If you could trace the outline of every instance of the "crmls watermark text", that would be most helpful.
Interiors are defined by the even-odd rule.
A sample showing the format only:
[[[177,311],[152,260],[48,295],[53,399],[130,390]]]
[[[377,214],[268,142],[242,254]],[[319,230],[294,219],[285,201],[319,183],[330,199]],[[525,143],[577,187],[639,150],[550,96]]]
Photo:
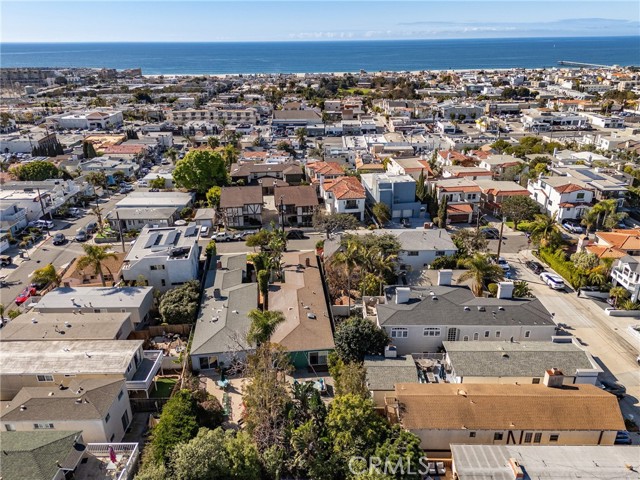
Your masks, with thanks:
[[[366,473],[375,473],[389,475],[401,474],[402,475],[427,475],[429,472],[428,461],[427,457],[412,458],[408,457],[402,457],[390,459],[373,456],[368,458],[358,456],[354,456],[349,459],[348,465],[350,473],[354,475],[362,475]]]

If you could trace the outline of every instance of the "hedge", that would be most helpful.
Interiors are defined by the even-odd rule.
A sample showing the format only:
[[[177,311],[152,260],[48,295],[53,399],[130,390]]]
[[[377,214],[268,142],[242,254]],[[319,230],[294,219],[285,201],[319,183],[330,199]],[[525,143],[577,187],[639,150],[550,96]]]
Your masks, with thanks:
[[[539,257],[553,269],[557,273],[565,279],[572,287],[577,288],[583,284],[583,274],[578,273],[573,262],[566,260],[563,254],[562,258],[553,251],[546,248],[539,249]]]

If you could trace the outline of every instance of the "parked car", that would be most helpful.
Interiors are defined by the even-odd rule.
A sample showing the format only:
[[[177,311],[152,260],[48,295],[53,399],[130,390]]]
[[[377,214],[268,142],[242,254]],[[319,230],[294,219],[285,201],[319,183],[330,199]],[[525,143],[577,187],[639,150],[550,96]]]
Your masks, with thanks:
[[[630,435],[629,432],[625,431],[618,431],[614,442],[615,445],[632,445],[632,440]]]
[[[146,180],[139,180],[137,183],[138,186],[141,187],[148,187],[149,184],[148,183]]]
[[[60,233],[57,233],[53,238],[53,245],[62,245],[66,242],[66,238],[64,234]]]
[[[31,285],[27,287],[16,297],[15,301],[16,305],[21,305],[27,301],[29,297],[30,297],[36,294],[37,290],[35,286]]]
[[[93,222],[89,222],[85,227],[85,231],[90,234],[94,233],[98,230],[98,226],[97,222],[91,221]]]
[[[561,290],[565,289],[565,284],[563,278],[556,274],[547,272],[540,273],[540,279],[552,289],[557,290]]]
[[[480,230],[480,233],[486,237],[488,239],[499,239],[500,235],[499,230],[493,227],[485,227]]]
[[[404,228],[411,228],[411,221],[409,219],[405,218],[403,219],[402,219],[401,223]]]
[[[307,238],[302,230],[289,230],[286,235],[287,240],[288,239],[303,239]]]
[[[605,380],[601,380],[600,385],[603,390],[614,395],[619,399],[623,399],[626,394],[626,387],[619,383]]]
[[[151,192],[159,192],[159,189],[157,188],[152,188],[148,191]]]
[[[527,261],[526,263],[525,261],[525,266],[534,273],[537,274],[544,272],[544,268],[543,265],[538,262],[534,261]]]
[[[68,212],[71,216],[75,217],[79,217],[83,215],[84,212],[81,209],[73,207],[74,208],[70,208]]]
[[[203,237],[208,237],[210,233],[210,227],[208,226],[202,226],[200,229],[200,236]]]
[[[49,220],[39,220],[33,225],[37,228],[46,229],[50,229],[54,228],[55,225],[53,221]]]
[[[5,267],[11,265],[12,263],[12,258],[8,255],[1,255],[0,258],[0,265],[1,267]]]
[[[75,237],[75,241],[80,242],[84,242],[88,240],[88,235],[86,231],[82,229],[78,230]]]
[[[510,271],[511,269],[510,265],[504,257],[499,257],[497,260],[497,265],[501,267],[505,273]]]
[[[216,242],[222,242],[220,241],[229,242],[235,240],[234,236],[235,235],[230,232],[224,231],[223,232],[219,232],[214,235],[213,238]]]
[[[572,223],[572,222],[571,222],[566,221],[562,222],[562,227],[566,230],[571,233],[578,234],[584,233],[584,228],[581,226],[577,224]]]

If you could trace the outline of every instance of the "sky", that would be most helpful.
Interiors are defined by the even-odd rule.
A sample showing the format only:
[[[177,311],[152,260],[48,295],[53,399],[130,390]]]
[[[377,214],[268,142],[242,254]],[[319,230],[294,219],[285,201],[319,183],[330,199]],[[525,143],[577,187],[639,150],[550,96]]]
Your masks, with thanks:
[[[251,1],[236,0],[232,1],[93,0],[58,1],[0,0],[0,42],[205,42],[361,40],[531,37],[640,35],[640,1],[576,0],[506,0],[492,1],[426,0],[404,1],[361,0],[341,1],[308,0],[282,1],[263,0]]]

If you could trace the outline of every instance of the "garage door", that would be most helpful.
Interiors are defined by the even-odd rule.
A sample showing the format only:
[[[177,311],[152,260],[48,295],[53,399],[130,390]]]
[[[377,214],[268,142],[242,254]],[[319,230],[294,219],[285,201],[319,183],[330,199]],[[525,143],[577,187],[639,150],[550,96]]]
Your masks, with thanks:
[[[405,209],[407,210],[403,210],[402,217],[405,218],[411,218],[413,214],[413,210],[411,209]]]
[[[392,213],[392,218],[401,218],[402,216],[402,210],[393,210]]]

